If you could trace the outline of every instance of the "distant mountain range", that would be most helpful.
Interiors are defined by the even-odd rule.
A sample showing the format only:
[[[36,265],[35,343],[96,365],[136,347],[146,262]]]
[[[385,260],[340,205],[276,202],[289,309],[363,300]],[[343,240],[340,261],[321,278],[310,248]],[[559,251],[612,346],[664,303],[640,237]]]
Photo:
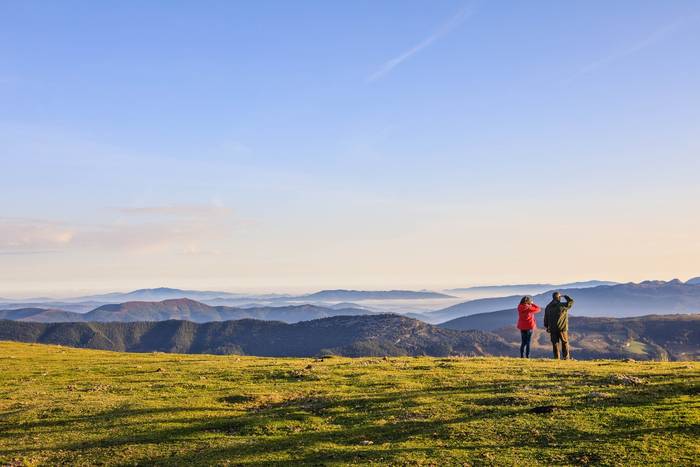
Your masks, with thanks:
[[[249,320],[214,322],[199,324],[186,321],[111,323],[37,323],[14,321],[0,321],[0,340],[55,344],[77,347],[132,352],[153,352],[202,353],[301,357],[328,354],[348,356],[382,356],[423,355],[438,356],[459,355],[472,356],[513,354],[512,346],[496,335],[479,331],[452,331],[396,315],[375,315],[371,316],[343,316],[290,324],[276,322]]]
[[[48,308],[33,308],[25,308],[5,310],[0,310],[0,319],[35,322],[80,322],[84,321],[84,314]]]
[[[571,289],[574,288],[583,288],[594,287],[602,285],[613,285],[617,284],[616,282],[597,280],[592,280],[588,281],[584,281],[561,284],[541,284],[543,283],[527,284],[497,285],[467,287],[461,288],[448,289],[447,292],[463,293],[464,292],[481,292],[495,295],[528,294],[532,295],[554,289],[561,288]]]
[[[340,316],[289,324],[273,321],[245,320],[201,323],[173,320],[153,322],[67,323],[42,323],[0,320],[0,340],[52,344],[117,351],[230,354],[287,357],[304,357],[324,355],[361,356],[518,356],[519,333],[512,324],[494,331],[447,329],[397,315]],[[572,317],[570,335],[573,354],[578,359],[602,358],[669,359],[700,360],[700,315],[671,315],[621,319]],[[534,337],[533,356],[548,357],[551,351],[548,335],[539,329]]]
[[[140,289],[125,293],[117,292],[98,295],[93,295],[73,298],[64,301],[93,301],[113,303],[114,302],[139,301],[158,301],[182,298],[188,298],[194,300],[203,300],[221,298],[238,298],[246,295],[217,291],[209,291],[187,290],[163,287],[158,288]]]
[[[298,295],[274,294],[244,294],[216,291],[201,291],[162,287],[149,289],[141,289],[123,293],[118,292],[61,299],[44,297],[27,299],[12,299],[0,298],[0,308],[5,309],[32,308],[49,308],[67,311],[82,312],[90,311],[100,305],[139,301],[157,302],[161,301],[186,298],[205,303],[212,306],[222,306],[245,307],[267,305],[294,305],[305,303],[327,306],[335,306],[335,302],[345,302],[369,300],[410,300],[443,299],[456,298],[442,293],[427,291],[396,290],[378,291],[346,290],[324,290],[310,294]]]
[[[121,351],[157,351],[199,353],[227,353],[268,356],[309,356],[327,353],[351,356],[384,355],[516,355],[519,340],[514,309],[523,294],[468,301],[432,312],[407,314],[425,322],[394,314],[380,314],[355,304],[364,300],[386,300],[400,310],[401,300],[440,300],[451,296],[434,292],[397,290],[381,291],[329,290],[302,296],[265,295],[267,302],[284,306],[258,305],[247,296],[214,292],[162,288],[138,290],[128,293],[86,297],[86,301],[60,302],[82,307],[79,313],[44,304],[20,308],[14,303],[0,305],[11,309],[0,310],[0,339],[47,343]],[[576,358],[695,359],[700,359],[700,315],[681,315],[700,312],[700,277],[683,282],[677,280],[607,285],[580,284],[583,288],[557,288],[575,299],[571,320],[571,340]],[[110,303],[99,302],[124,297],[155,297],[193,295],[215,301],[236,300],[239,306],[212,305],[188,298]],[[534,356],[548,356],[551,350],[547,335],[539,329],[534,336]],[[552,298],[548,292],[534,295],[535,301],[544,307]],[[297,300],[316,304],[288,304]],[[536,315],[541,329],[543,313]],[[443,322],[439,327],[425,323]]]
[[[524,293],[470,300],[455,304],[459,299],[442,293],[427,291],[393,290],[384,291],[326,290],[306,295],[292,295],[269,294],[252,296],[225,292],[159,288],[74,298],[67,301],[55,301],[49,298],[38,298],[28,302],[12,301],[0,304],[0,319],[21,316],[26,320],[45,321],[153,320],[186,319],[198,322],[247,318],[280,320],[290,322],[347,314],[395,313],[433,323],[439,323],[474,314],[514,308]],[[577,299],[573,315],[624,317],[651,314],[689,313],[700,311],[700,278],[694,278],[684,283],[677,281],[648,281],[637,284],[593,285],[604,281],[589,281],[575,284],[584,288],[557,288]],[[543,284],[496,286],[498,290],[494,295],[502,294],[504,287],[529,289]],[[535,295],[535,300],[544,305],[550,301],[550,290]],[[440,303],[453,305],[439,310]],[[159,305],[143,305],[144,301]],[[66,312],[73,312],[84,316],[71,315]],[[178,305],[178,300],[189,300]],[[306,304],[308,308],[297,308]]]
[[[30,309],[37,308],[44,309],[59,310],[68,312],[83,313],[90,311],[104,304],[104,302],[95,302],[91,301],[85,302],[75,302],[53,301],[16,301],[0,302],[0,310],[9,310]]]
[[[442,293],[427,291],[394,290],[382,291],[368,291],[339,289],[337,290],[324,290],[311,294],[294,297],[295,300],[326,301],[351,301],[374,300],[438,299],[445,298],[456,298]]]
[[[674,280],[669,282],[659,281],[646,281],[638,284],[632,283],[600,286],[578,289],[558,289],[564,294],[569,294],[576,300],[571,314],[575,315],[621,317],[651,314],[700,313],[700,285]],[[425,320],[432,323],[439,323],[474,314],[515,308],[522,295],[472,300],[432,312],[422,313]],[[534,296],[535,302],[543,306],[551,300],[550,291]]]
[[[87,313],[76,313],[53,309],[29,308],[10,310],[0,310],[0,319],[37,322],[123,322],[146,321],[185,320],[196,322],[202,322],[236,320],[248,318],[253,319],[279,321],[290,323],[335,316],[374,314],[370,311],[356,308],[330,308],[311,305],[303,305],[272,307],[239,308],[223,306],[211,306],[189,299],[175,299],[156,302],[144,302],[140,301],[102,305]]]

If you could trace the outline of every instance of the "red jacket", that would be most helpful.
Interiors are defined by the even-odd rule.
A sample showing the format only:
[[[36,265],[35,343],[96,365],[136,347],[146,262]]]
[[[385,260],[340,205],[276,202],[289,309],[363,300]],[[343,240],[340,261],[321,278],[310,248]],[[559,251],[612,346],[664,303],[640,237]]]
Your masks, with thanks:
[[[534,314],[540,312],[541,308],[537,304],[531,303],[533,304],[520,304],[518,307],[518,314],[519,316],[517,324],[517,328],[521,330],[530,330],[536,328],[536,324]]]

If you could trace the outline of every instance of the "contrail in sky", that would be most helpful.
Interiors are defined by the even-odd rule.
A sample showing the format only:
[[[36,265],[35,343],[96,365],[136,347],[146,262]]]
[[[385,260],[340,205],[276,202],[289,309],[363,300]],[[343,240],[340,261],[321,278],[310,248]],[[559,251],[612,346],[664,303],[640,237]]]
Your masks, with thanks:
[[[592,62],[581,68],[564,82],[568,83],[579,76],[590,73],[639,52],[660,42],[675,32],[689,22],[697,19],[697,17],[690,17],[692,18],[683,17],[660,27],[647,36],[626,48],[615,51],[600,59]]]
[[[391,72],[393,69],[417,53],[428,47],[439,39],[445,36],[458,27],[473,15],[472,7],[468,6],[461,9],[431,35],[413,47],[384,63],[379,70],[369,76],[366,80],[367,84],[379,79]]]

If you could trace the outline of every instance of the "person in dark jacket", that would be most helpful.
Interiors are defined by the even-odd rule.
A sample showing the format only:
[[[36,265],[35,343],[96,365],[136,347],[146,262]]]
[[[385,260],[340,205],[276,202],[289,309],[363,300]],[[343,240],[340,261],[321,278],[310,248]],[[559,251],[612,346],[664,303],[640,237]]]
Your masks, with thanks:
[[[570,359],[568,335],[568,313],[574,303],[573,299],[567,295],[563,295],[566,302],[561,301],[562,295],[558,292],[554,292],[552,301],[545,307],[544,322],[545,329],[549,333],[553,347],[553,354],[555,359],[560,359],[560,342],[561,344],[561,358],[566,359]]]

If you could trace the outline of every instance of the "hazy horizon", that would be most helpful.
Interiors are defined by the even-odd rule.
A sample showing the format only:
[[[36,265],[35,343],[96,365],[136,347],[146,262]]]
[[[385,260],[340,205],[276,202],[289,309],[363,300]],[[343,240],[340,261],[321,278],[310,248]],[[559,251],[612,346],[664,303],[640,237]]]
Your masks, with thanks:
[[[489,284],[558,283],[597,279],[622,282],[697,277],[700,260],[700,217],[696,213],[700,190],[700,4],[693,1],[467,2],[463,1],[311,2],[48,2],[11,0],[0,3],[0,154],[3,203],[0,212],[0,296],[73,295],[164,286],[231,291],[311,291],[328,288],[385,289],[439,289]]]
[[[373,287],[360,285],[352,286],[333,284],[327,285],[296,287],[282,285],[276,286],[244,288],[224,285],[220,287],[198,286],[200,287],[183,285],[179,286],[167,285],[137,286],[117,288],[108,286],[104,288],[82,288],[36,289],[27,290],[15,289],[0,289],[0,298],[19,300],[35,298],[44,298],[61,299],[109,293],[126,293],[143,289],[170,288],[175,289],[235,293],[255,295],[274,294],[301,294],[317,292],[323,290],[335,290],[339,289],[368,291],[375,290],[413,290],[417,291],[422,290],[446,293],[450,289],[457,288],[501,286],[535,284],[549,284],[556,285],[597,280],[624,283],[652,280],[670,281],[676,279],[684,282],[697,276],[688,276],[690,277],[652,278],[640,279],[636,281],[628,280],[614,280],[605,278],[585,279],[566,281],[528,281],[520,283],[475,283],[454,285],[448,286],[435,284],[431,287],[418,284],[390,285],[386,286],[378,285]],[[496,295],[488,294],[483,297],[490,297]],[[452,293],[458,299],[459,293]]]

